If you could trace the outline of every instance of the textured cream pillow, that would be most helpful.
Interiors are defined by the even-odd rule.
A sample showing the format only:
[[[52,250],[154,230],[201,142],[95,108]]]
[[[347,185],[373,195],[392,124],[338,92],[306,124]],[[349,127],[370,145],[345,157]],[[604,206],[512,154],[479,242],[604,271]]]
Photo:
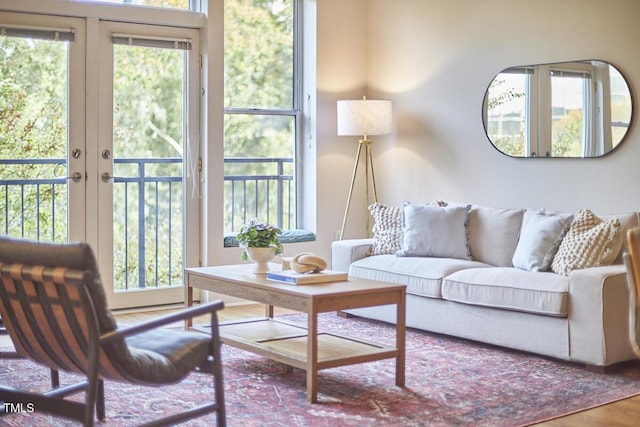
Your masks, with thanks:
[[[402,233],[402,212],[400,207],[390,206],[378,203],[375,203],[368,207],[368,208],[374,220],[373,231],[374,242],[372,249],[372,255],[395,254],[400,248]]]
[[[558,274],[568,275],[573,270],[611,264],[616,257],[621,247],[622,241],[622,232],[621,225],[618,219],[614,218],[604,221],[588,210],[580,210],[561,243],[551,265],[551,270]]]

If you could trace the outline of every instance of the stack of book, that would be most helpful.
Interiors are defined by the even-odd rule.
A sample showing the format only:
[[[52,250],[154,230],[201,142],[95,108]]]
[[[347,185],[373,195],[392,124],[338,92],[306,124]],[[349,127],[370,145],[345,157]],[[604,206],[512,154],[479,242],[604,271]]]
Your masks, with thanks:
[[[310,284],[319,283],[340,281],[344,281],[348,280],[348,276],[346,272],[342,272],[330,270],[325,270],[315,273],[298,273],[292,270],[283,270],[281,271],[271,271],[267,272],[267,279],[279,282],[296,285]]]

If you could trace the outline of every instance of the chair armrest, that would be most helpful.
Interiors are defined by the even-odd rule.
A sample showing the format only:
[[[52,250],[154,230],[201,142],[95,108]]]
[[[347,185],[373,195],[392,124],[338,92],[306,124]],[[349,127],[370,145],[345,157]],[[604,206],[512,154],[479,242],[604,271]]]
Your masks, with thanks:
[[[369,238],[365,239],[355,239],[334,241],[331,246],[331,270],[348,272],[350,264],[353,262],[368,256],[371,251],[374,240],[373,238]]]
[[[106,343],[123,338],[127,336],[136,334],[168,324],[182,320],[188,319],[209,313],[214,313],[224,308],[224,303],[220,300],[187,309],[138,324],[126,327],[120,328],[114,331],[102,335],[100,339],[102,343]]]

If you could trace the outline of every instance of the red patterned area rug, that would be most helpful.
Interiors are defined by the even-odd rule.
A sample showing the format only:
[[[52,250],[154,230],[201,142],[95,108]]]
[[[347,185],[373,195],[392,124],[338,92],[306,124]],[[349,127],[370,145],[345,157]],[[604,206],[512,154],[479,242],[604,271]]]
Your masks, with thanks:
[[[224,345],[223,350],[227,418],[229,426],[461,426],[522,426],[640,394],[640,365],[632,362],[608,375],[593,373],[578,365],[435,334],[407,330],[406,388],[394,386],[395,368],[393,359],[320,371],[319,390],[320,403],[308,404],[305,398],[305,372],[297,369],[288,372],[278,363]],[[201,374],[193,374],[180,384],[159,389],[131,386],[110,382],[105,385],[107,404],[107,421],[96,425],[119,426],[136,425],[194,404],[206,401],[213,391],[210,378]],[[383,323],[354,318],[342,319],[330,313],[320,316],[320,324],[323,328],[390,344],[394,344],[394,329]],[[41,389],[48,383],[48,371],[24,360],[0,360],[0,384]],[[66,426],[78,424],[36,413],[29,413],[0,417],[0,426]],[[190,426],[215,425],[215,415],[209,415],[184,424]],[[288,315],[291,319],[304,320],[303,315]],[[71,377],[62,374],[63,383]]]

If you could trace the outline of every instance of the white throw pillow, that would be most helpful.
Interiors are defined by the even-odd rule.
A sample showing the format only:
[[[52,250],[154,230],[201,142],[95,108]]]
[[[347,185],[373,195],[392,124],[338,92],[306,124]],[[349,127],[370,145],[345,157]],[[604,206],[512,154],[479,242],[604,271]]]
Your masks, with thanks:
[[[396,253],[400,256],[443,257],[448,258],[471,259],[468,243],[467,232],[467,225],[470,205],[454,206],[438,206],[430,204],[413,204],[405,202],[403,206],[403,234],[402,249]]]
[[[518,243],[512,261],[514,267],[534,272],[543,271],[548,271],[564,235],[571,223],[573,216],[572,214],[539,211],[525,223],[523,225]]]

